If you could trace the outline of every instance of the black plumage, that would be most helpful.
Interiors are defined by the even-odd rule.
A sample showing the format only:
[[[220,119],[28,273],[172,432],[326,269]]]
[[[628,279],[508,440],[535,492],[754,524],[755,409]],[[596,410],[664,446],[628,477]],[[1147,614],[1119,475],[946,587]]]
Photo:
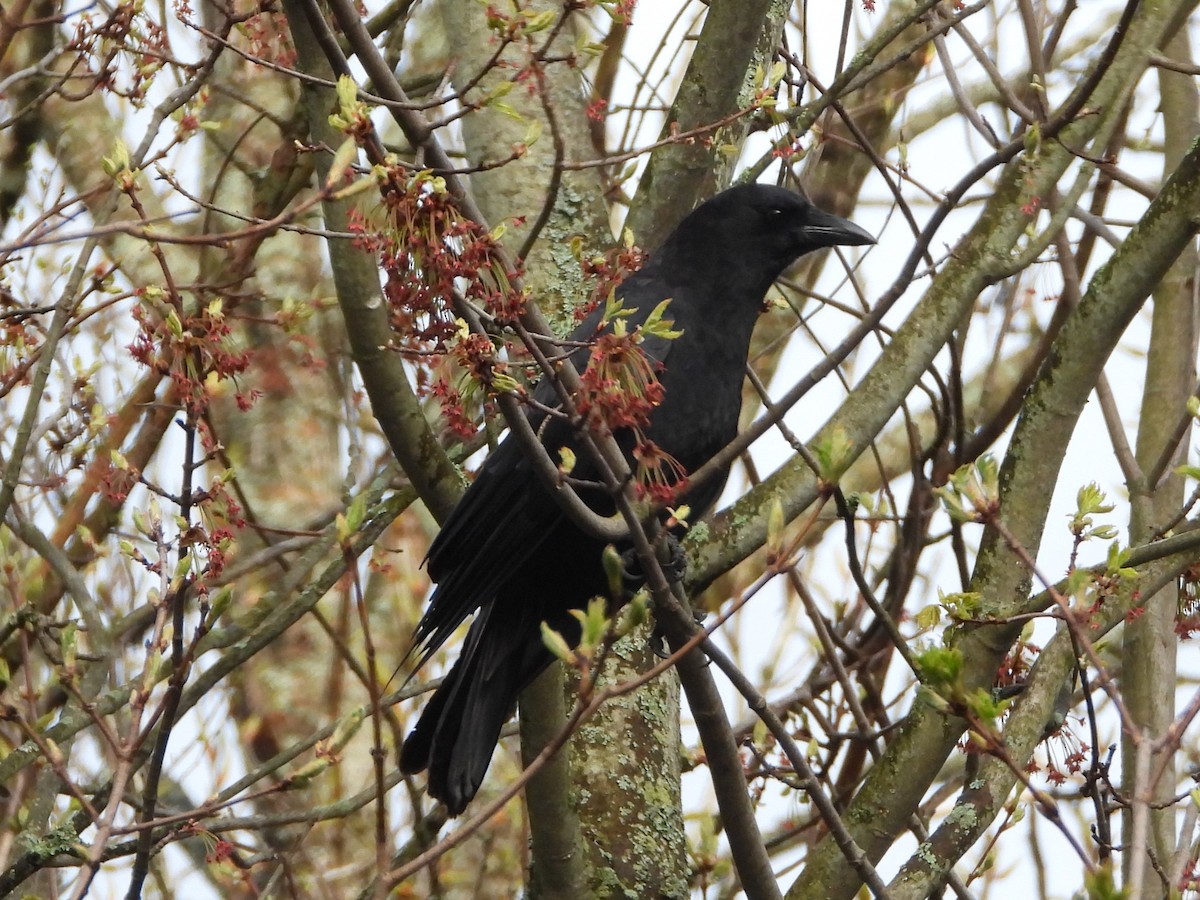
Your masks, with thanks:
[[[490,456],[430,547],[427,570],[437,587],[413,637],[425,661],[471,613],[478,611],[456,664],[429,702],[401,751],[401,766],[407,773],[429,769],[429,791],[457,816],[479,789],[504,722],[512,713],[518,693],[554,660],[541,638],[540,622],[577,641],[580,626],[569,610],[584,608],[591,597],[609,593],[601,559],[604,543],[573,524],[538,480],[518,441],[510,435]],[[735,436],[741,401],[741,386],[752,330],[770,285],[798,256],[827,246],[873,244],[872,236],[852,223],[817,209],[797,194],[772,186],[748,185],[727,190],[699,206],[679,224],[641,270],[625,279],[616,292],[623,306],[634,311],[625,324],[632,331],[667,297],[666,316],[682,334],[674,339],[647,337],[641,346],[655,365],[665,394],[644,428],[644,435],[688,472],[695,471]],[[593,481],[596,470],[563,420],[532,412],[529,417],[554,461],[563,445],[577,452],[575,478]],[[722,488],[723,478],[711,479],[683,495],[696,517],[710,510]],[[573,341],[592,341],[602,330],[602,309],[597,309],[571,335]],[[580,495],[597,512],[611,514],[613,502],[599,490]],[[545,380],[534,392],[539,403],[557,406],[554,387]],[[582,369],[589,359],[587,347],[572,352],[572,364]],[[629,434],[616,434],[627,454],[634,443]]]

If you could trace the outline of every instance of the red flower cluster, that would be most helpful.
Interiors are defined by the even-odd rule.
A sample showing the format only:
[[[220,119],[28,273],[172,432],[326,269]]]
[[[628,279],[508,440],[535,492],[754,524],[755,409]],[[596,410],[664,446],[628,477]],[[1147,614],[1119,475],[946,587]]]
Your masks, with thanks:
[[[110,9],[102,21],[91,7],[77,17],[74,31],[67,52],[78,57],[79,65],[87,71],[98,89],[126,98],[139,108],[145,101],[147,92],[154,78],[171,55],[166,33],[161,25],[142,12],[140,3],[129,0]]]
[[[600,122],[604,121],[606,114],[606,108],[608,104],[606,99],[598,97],[589,104],[586,110],[586,115],[588,119],[596,122]]]
[[[629,333],[618,327],[614,332],[602,335],[592,345],[589,363],[580,378],[580,391],[577,400],[578,409],[593,429],[613,431],[628,429],[634,433],[635,441],[632,452],[636,464],[634,473],[639,495],[669,504],[687,484],[687,473],[680,463],[644,434],[651,412],[663,401],[664,389],[657,375],[656,368],[640,345],[642,335],[639,328]]]
[[[458,390],[453,387],[445,377],[437,377],[429,388],[429,395],[436,399],[440,405],[445,423],[449,430],[458,437],[465,440],[474,436],[477,429],[475,421],[468,412],[464,398]]]
[[[631,24],[638,0],[616,0],[607,4],[610,8],[610,13],[614,19],[626,25]]]
[[[461,438],[471,437],[476,429],[470,402],[481,388],[490,393],[516,386],[487,336],[468,333],[457,317],[453,301],[456,292],[502,325],[517,320],[524,311],[526,295],[512,286],[523,275],[519,268],[511,270],[500,263],[499,232],[489,232],[459,213],[442,180],[426,172],[415,173],[397,166],[384,172],[381,215],[370,223],[359,218],[351,223],[358,246],[377,255],[384,273],[384,294],[397,349],[416,361],[427,362],[430,356],[449,357],[461,371],[461,379],[444,372],[431,379],[426,369],[418,374],[418,389],[439,401],[448,429]]]
[[[169,377],[175,385],[186,408],[195,418],[199,418],[210,402],[206,382],[211,375],[222,381],[234,377],[249,367],[250,352],[231,350],[228,345],[231,332],[219,302],[213,302],[188,315],[180,316],[173,305],[162,310],[153,309],[156,304],[143,303],[134,308],[134,315],[139,325],[138,334],[128,348],[138,362]],[[252,401],[253,395],[239,395],[238,404],[244,408]]]
[[[653,441],[644,438],[633,448],[633,455],[637,463],[635,477],[639,494],[652,500],[664,504],[675,503],[678,494],[686,489],[688,482],[686,470],[672,455],[663,450]]]
[[[650,412],[662,402],[664,391],[650,362],[638,344],[640,334],[636,331],[624,334],[610,333],[598,337],[592,346],[589,364],[581,376],[580,395],[577,400],[579,411],[594,428],[606,427],[614,431],[623,428],[640,429],[648,423]]]
[[[291,34],[286,17],[282,12],[268,9],[264,6],[261,11],[249,17],[242,25],[240,30],[248,42],[248,51],[250,55],[287,68],[296,66],[297,54],[291,40]]]
[[[645,263],[646,255],[640,248],[629,241],[619,247],[604,254],[580,258],[580,266],[585,277],[593,282],[587,303],[576,309],[574,314],[577,321],[581,321],[602,303],[607,301],[617,286],[631,274],[639,270]]]
[[[384,294],[401,347],[414,353],[443,352],[458,330],[451,300],[456,290],[492,315],[501,324],[513,321],[524,311],[525,295],[511,286],[521,277],[521,271],[506,271],[499,263],[497,236],[459,214],[441,180],[426,173],[415,174],[396,167],[386,173],[382,221],[365,223],[360,220],[351,226],[359,235],[355,243],[378,256],[385,274]]]

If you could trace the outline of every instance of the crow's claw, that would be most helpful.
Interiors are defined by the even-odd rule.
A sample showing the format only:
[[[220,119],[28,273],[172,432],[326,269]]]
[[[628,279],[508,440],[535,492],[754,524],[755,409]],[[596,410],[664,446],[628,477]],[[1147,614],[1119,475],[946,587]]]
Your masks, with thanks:
[[[622,578],[627,586],[639,586],[643,583],[644,578],[639,557],[635,548],[630,547],[620,553]]]
[[[670,649],[665,636],[657,625],[648,639],[648,644],[653,653],[660,659],[667,659],[670,655]]]
[[[687,570],[687,557],[678,539],[668,532],[666,539],[668,558],[666,562],[660,563],[665,576],[670,583],[678,582],[682,580]],[[639,587],[645,582],[645,575],[636,549],[631,547],[625,550],[620,554],[623,578],[627,585]]]
[[[668,532],[666,536],[667,549],[669,554],[668,560],[663,566],[663,570],[669,582],[681,582],[686,574],[687,568],[687,556],[678,538]]]

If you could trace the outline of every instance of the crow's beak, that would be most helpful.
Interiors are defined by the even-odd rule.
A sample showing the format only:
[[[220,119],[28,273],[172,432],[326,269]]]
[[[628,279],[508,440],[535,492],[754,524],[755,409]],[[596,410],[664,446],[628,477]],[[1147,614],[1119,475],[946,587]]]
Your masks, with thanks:
[[[876,244],[875,238],[863,228],[844,218],[814,208],[809,211],[808,220],[801,231],[804,238],[816,247],[822,247],[838,245],[848,245],[852,246]]]

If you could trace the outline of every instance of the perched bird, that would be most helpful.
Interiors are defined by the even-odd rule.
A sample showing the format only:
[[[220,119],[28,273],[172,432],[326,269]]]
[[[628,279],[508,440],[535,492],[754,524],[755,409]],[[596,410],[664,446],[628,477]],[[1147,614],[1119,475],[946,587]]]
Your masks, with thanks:
[[[605,543],[572,523],[539,480],[516,437],[509,435],[489,457],[432,544],[426,562],[436,589],[415,633],[414,645],[422,648],[418,669],[471,613],[478,611],[457,662],[429,701],[401,751],[401,769],[412,774],[428,768],[429,792],[457,816],[480,787],[503,725],[513,711],[518,694],[554,661],[540,634],[543,620],[574,644],[581,628],[569,610],[585,608],[590,598],[610,593],[601,558]],[[815,208],[799,195],[777,187],[755,184],[728,189],[699,206],[678,225],[640,271],[627,277],[616,289],[627,334],[643,323],[664,300],[670,299],[663,317],[679,335],[649,334],[640,344],[662,389],[640,428],[616,429],[615,437],[635,470],[634,447],[656,447],[658,459],[670,461],[659,474],[671,482],[701,466],[735,437],[741,404],[741,390],[751,333],[770,285],[800,255],[828,246],[874,244],[872,236],[853,223]],[[555,462],[564,447],[576,454],[572,478],[596,482],[596,468],[563,418],[530,411],[528,418]],[[723,485],[724,475],[683,492],[682,498],[697,517],[712,508]],[[570,336],[574,347],[613,331],[601,308],[593,312]],[[583,487],[579,495],[594,511],[611,515],[615,504],[602,490]],[[544,408],[558,406],[555,387],[545,378],[533,395]],[[589,364],[588,346],[572,351],[572,363],[582,372]]]

